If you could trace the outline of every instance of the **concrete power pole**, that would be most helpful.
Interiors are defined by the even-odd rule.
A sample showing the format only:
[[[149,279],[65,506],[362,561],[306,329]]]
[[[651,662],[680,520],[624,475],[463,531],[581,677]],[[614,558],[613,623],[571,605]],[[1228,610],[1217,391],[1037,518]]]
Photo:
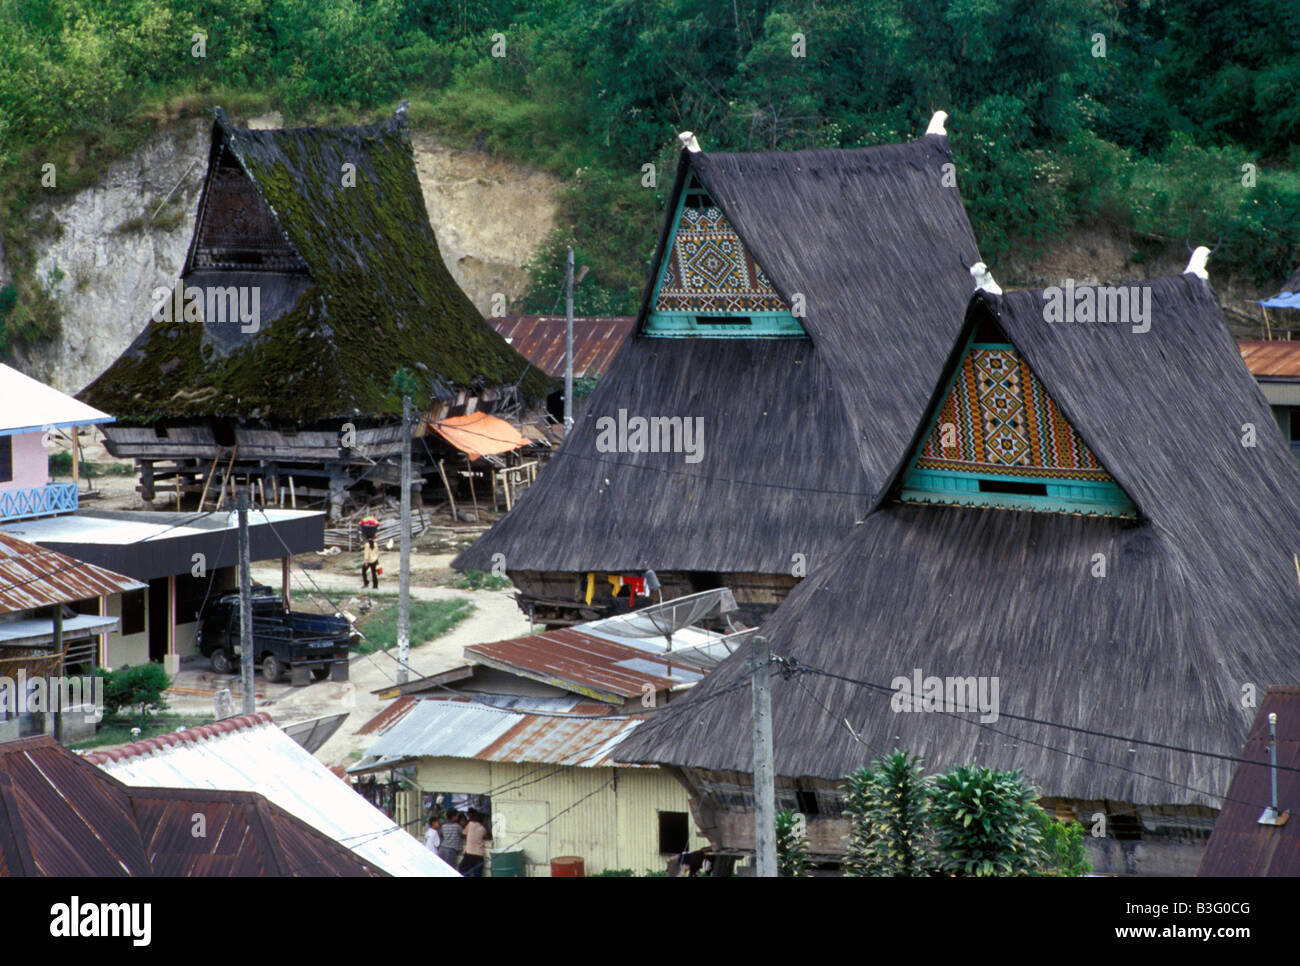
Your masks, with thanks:
[[[242,713],[246,715],[255,713],[254,663],[254,652],[252,628],[250,547],[248,525],[248,499],[246,489],[238,491],[237,503],[239,570],[240,657],[242,697]]]
[[[399,606],[397,632],[398,662],[397,683],[402,684],[407,683],[409,676],[410,622],[410,592],[411,492],[410,480],[411,470],[412,403],[409,397],[403,396],[400,523]]]
[[[573,424],[573,353],[574,331],[574,253],[572,247],[567,250],[566,273],[566,333],[563,426],[564,434],[566,437]]]
[[[755,877],[777,877],[777,866],[775,831],[775,789],[771,709],[771,696],[770,649],[767,639],[756,634],[751,641],[754,770],[753,775],[753,788],[755,820]]]

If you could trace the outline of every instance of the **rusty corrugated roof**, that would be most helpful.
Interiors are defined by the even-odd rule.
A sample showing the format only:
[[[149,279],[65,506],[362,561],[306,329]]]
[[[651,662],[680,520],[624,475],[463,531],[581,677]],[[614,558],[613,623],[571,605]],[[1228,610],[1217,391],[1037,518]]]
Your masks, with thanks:
[[[654,692],[665,690],[681,683],[683,670],[680,664],[674,666],[669,678],[669,657],[590,634],[574,628],[563,628],[507,640],[473,645],[465,647],[466,656],[483,664],[613,704],[642,695],[647,685]],[[691,674],[691,680],[698,679],[699,674]]]
[[[579,718],[567,719],[562,716],[523,715],[521,721],[475,755],[477,759],[500,762],[542,762],[592,767],[611,763],[611,751],[638,723],[621,717],[604,719]]]
[[[1238,346],[1244,361],[1250,371],[1256,378],[1275,379],[1300,379],[1300,341],[1270,340],[1240,340]]]
[[[562,379],[564,372],[566,321],[564,316],[515,315],[489,319],[496,331],[509,342],[513,348],[546,374]],[[611,316],[607,317],[582,317],[574,319],[574,376],[608,372],[615,355],[635,328],[635,316]]]
[[[1237,766],[1199,868],[1197,876],[1300,876],[1300,770],[1300,738],[1300,687],[1269,687],[1253,722],[1241,756],[1246,761]],[[1269,713],[1277,714],[1278,811],[1290,812],[1288,821],[1282,826],[1262,825],[1257,821],[1271,800],[1271,774],[1269,752]]]
[[[132,794],[149,794],[158,789],[185,789],[185,793],[256,793],[332,841],[343,843],[367,866],[400,876],[456,876],[454,870],[338,778],[318,760],[273,723],[270,715],[261,711],[87,755],[88,760],[130,787]]]
[[[367,760],[349,770],[360,771],[372,769],[376,764],[421,757],[449,757],[492,761],[547,763],[586,767],[613,765],[612,752],[642,721],[623,715],[536,714],[502,710],[471,702],[431,698],[416,701],[366,752]]]
[[[67,603],[145,587],[140,581],[46,548],[0,533],[0,613],[12,613],[59,603]]]
[[[0,743],[0,876],[244,876],[379,876],[385,873],[256,793],[162,788],[130,788],[45,736]],[[194,836],[197,815],[202,815],[206,835]]]

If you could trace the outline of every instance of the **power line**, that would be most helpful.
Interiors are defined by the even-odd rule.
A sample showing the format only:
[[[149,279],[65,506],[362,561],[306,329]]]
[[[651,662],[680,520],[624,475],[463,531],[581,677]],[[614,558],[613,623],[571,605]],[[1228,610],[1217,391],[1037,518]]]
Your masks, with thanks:
[[[1123,771],[1167,785],[1200,794],[1212,799],[1219,798],[1226,802],[1233,802],[1254,807],[1265,807],[1259,803],[1233,798],[1226,794],[1218,795],[1210,791],[1165,777],[1144,772],[1129,766],[1061,748],[995,728],[990,723],[958,715],[957,719],[964,723],[985,729],[1016,742],[1022,741],[1068,757],[1076,758],[1094,764]],[[837,718],[827,705],[818,700],[824,711],[835,723],[845,728],[854,739],[865,746],[865,742],[853,731],[846,718]],[[1113,815],[1140,814],[1140,809],[1134,808],[1107,813]],[[1265,767],[1264,763],[1240,760]]]
[[[1007,712],[999,711],[998,717],[1072,732],[1091,737],[1124,742],[1156,748],[1162,750],[1217,759],[1240,764],[1259,764],[1239,756],[1201,750],[1099,731],[1092,729]],[[819,675],[892,695],[897,689],[813,667],[788,658],[796,670]],[[1279,770],[1300,772],[1300,767],[1277,765]]]

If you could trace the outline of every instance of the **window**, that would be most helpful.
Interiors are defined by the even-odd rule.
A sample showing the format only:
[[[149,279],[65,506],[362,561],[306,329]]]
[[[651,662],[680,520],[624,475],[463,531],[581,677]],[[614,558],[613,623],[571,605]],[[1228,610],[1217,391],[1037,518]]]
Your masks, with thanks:
[[[121,599],[121,632],[122,636],[141,633],[145,630],[146,596],[145,588],[123,593]]]
[[[696,316],[695,321],[697,326],[723,325],[736,326],[748,326],[752,325],[752,320],[746,316]]]
[[[13,476],[12,436],[0,436],[0,482],[12,482]]]
[[[796,790],[796,802],[798,811],[806,817],[818,815],[820,811],[817,794],[815,791],[803,790]]]
[[[688,814],[683,812],[670,812],[660,811],[658,815],[659,827],[659,853],[664,854],[679,854],[687,851],[689,843],[689,821]]]
[[[978,479],[979,492],[989,492],[1028,495],[1047,496],[1046,484],[1028,483],[997,479]]]

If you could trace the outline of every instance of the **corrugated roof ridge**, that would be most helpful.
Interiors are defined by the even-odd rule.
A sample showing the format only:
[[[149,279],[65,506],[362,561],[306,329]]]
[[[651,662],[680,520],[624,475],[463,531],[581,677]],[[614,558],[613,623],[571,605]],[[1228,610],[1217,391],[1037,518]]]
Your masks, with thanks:
[[[133,757],[149,755],[203,739],[214,738],[266,724],[274,724],[271,714],[264,711],[225,719],[213,723],[164,734],[107,750],[87,753],[84,758],[94,765],[105,765]]]

